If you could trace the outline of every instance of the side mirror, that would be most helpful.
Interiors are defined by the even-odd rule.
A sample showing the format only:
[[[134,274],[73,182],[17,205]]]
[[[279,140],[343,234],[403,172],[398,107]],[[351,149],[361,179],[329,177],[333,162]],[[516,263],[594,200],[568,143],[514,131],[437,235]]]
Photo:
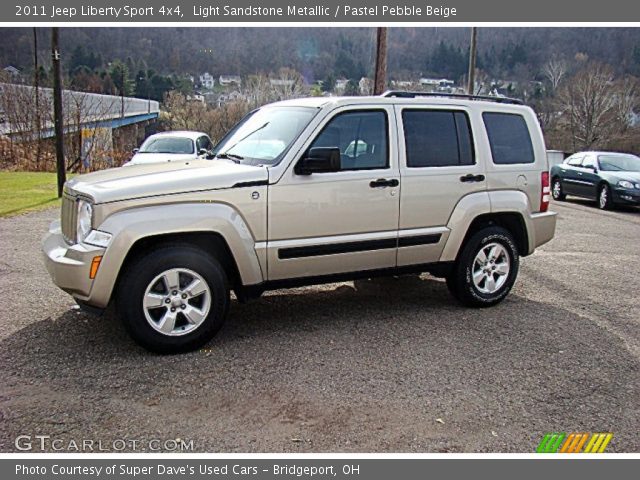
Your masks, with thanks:
[[[210,152],[206,149],[202,148],[198,150],[198,155],[201,156],[205,156]]]
[[[313,173],[324,173],[341,171],[341,154],[339,148],[331,148],[319,147],[310,149],[300,161],[295,166],[294,172],[299,175],[309,175]]]
[[[139,152],[139,148],[135,148],[132,150],[132,154],[133,153],[135,154]]]

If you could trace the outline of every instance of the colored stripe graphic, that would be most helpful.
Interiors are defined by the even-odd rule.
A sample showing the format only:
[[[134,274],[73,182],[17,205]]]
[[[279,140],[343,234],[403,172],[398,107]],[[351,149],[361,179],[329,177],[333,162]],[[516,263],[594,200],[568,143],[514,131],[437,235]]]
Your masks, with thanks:
[[[581,438],[578,443],[574,448],[572,453],[580,453],[580,452],[587,440],[589,436],[589,435],[585,433],[581,435]]]
[[[613,437],[613,433],[595,433],[591,434],[587,433],[558,433],[554,432],[545,434],[542,440],[535,451],[538,453],[580,453],[583,447],[586,443],[583,453],[603,453]]]
[[[537,453],[556,453],[566,435],[565,433],[551,433],[545,435],[542,440],[537,449]]]

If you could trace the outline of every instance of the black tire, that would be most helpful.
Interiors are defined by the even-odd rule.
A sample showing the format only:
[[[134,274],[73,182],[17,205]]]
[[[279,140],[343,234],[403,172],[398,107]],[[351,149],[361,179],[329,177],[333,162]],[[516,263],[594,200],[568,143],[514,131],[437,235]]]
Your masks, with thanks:
[[[162,354],[181,353],[198,349],[212,339],[222,326],[226,318],[230,302],[228,281],[224,269],[215,258],[198,248],[188,245],[166,245],[158,248],[136,259],[127,265],[116,292],[116,308],[126,330],[137,343],[150,351]],[[153,328],[147,319],[143,305],[143,301],[147,287],[159,274],[172,269],[187,269],[196,273],[205,281],[210,291],[209,312],[201,323],[190,332],[176,336],[171,336],[160,332]],[[184,321],[187,317],[180,317]]]
[[[566,199],[566,195],[563,191],[561,182],[559,178],[554,178],[552,182],[552,196],[554,200],[559,201],[563,201]]]
[[[482,229],[471,236],[464,245],[452,270],[446,280],[447,285],[451,294],[464,305],[471,307],[487,307],[492,306],[500,302],[508,295],[516,280],[519,267],[519,253],[512,235],[505,228],[494,226]],[[495,292],[489,293],[482,292],[475,284],[473,280],[473,270],[476,257],[482,248],[486,248],[493,243],[498,244],[504,248],[504,254],[508,256],[509,262],[509,270],[503,283]]]
[[[601,210],[610,210],[613,206],[611,190],[608,184],[603,183],[598,190],[598,196],[597,200],[598,206]]]

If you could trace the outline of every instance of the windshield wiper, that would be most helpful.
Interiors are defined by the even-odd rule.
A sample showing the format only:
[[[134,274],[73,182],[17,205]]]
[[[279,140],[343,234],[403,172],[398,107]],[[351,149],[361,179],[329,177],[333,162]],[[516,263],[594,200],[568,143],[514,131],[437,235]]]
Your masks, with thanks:
[[[240,160],[242,160],[245,158],[239,155],[233,154],[232,154],[225,152],[217,154],[216,154],[214,158],[227,159],[234,161],[236,163],[240,163]]]
[[[230,147],[225,150],[225,152],[216,155],[216,157],[223,158],[222,155],[226,155],[232,158],[244,159],[237,155],[227,153],[233,149],[239,144],[247,139],[256,133],[268,126],[270,122],[267,122],[262,125],[249,133],[236,142]]]

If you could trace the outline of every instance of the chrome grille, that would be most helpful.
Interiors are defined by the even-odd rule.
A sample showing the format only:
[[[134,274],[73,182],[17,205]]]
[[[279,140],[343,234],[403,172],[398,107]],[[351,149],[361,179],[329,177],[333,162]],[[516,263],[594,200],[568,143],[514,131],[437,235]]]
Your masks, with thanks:
[[[63,195],[61,213],[61,228],[64,239],[69,243],[75,243],[76,235],[77,209],[76,198],[66,195]]]

